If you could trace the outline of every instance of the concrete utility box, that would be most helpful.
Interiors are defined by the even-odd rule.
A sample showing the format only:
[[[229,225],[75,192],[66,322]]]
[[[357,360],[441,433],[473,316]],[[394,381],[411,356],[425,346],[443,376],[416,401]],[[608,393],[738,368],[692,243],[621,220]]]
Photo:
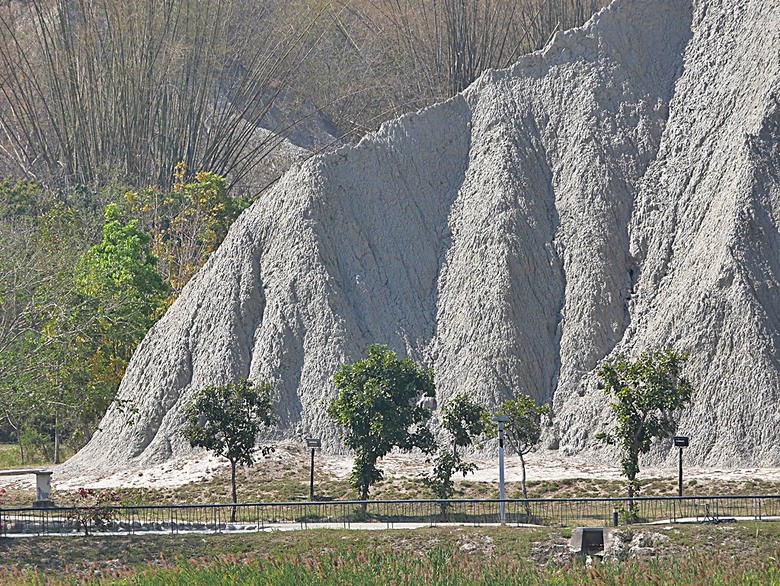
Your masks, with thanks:
[[[52,490],[51,481],[52,472],[47,470],[43,470],[39,471],[36,471],[36,500],[33,504],[34,507],[53,507],[54,505],[51,499]]]
[[[604,527],[582,527],[573,529],[570,542],[570,546],[574,554],[584,556],[602,553],[611,540],[612,528]]]

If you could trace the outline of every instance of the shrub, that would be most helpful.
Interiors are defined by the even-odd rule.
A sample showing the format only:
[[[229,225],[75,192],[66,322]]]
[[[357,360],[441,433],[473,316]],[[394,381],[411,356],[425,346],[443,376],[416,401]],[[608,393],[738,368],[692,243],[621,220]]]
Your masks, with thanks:
[[[118,501],[117,494],[112,490],[100,490],[80,488],[75,493],[76,504],[68,514],[68,518],[74,521],[77,529],[83,529],[85,535],[89,535],[90,526],[99,531],[105,531],[111,523],[115,511],[113,507]]]

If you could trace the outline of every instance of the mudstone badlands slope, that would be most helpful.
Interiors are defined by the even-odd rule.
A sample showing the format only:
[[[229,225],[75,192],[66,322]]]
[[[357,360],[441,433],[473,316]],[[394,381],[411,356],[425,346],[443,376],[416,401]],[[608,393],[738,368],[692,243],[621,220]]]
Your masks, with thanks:
[[[68,465],[75,469],[105,469],[159,462],[189,451],[176,432],[194,390],[243,376],[275,382],[283,436],[319,435],[327,449],[339,450],[337,431],[323,412],[335,393],[331,375],[342,362],[358,358],[367,344],[379,341],[436,369],[438,406],[462,391],[492,406],[521,390],[554,407],[544,446],[564,455],[579,453],[604,458],[592,436],[610,421],[594,370],[611,355],[669,346],[692,353],[687,372],[697,389],[693,405],[683,418],[680,431],[691,437],[690,462],[723,466],[780,466],[780,280],[780,7],[775,0],[617,0],[580,29],[557,34],[545,50],[525,57],[509,70],[487,73],[459,97],[387,124],[358,143],[295,166],[236,223],[222,246],[141,344],[128,369],[119,394],[139,408],[133,422],[116,410],[109,411],[94,439]],[[658,462],[675,455],[661,445],[650,458]]]

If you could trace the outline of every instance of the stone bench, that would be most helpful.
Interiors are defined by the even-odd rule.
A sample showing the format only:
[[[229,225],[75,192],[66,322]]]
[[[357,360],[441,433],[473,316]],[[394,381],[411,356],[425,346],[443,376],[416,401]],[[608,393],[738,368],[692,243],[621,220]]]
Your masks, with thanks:
[[[12,469],[8,470],[0,470],[0,476],[19,476],[29,474],[35,474],[36,478],[36,499],[33,503],[33,507],[53,507],[54,503],[51,499],[52,490],[51,485],[51,478],[53,471],[40,469]]]

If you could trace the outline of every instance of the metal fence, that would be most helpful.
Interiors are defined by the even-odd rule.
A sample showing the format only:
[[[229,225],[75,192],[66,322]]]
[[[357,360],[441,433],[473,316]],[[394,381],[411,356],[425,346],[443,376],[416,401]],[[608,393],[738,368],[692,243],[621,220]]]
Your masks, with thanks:
[[[129,534],[157,532],[173,533],[194,532],[261,531],[329,527],[335,528],[374,527],[390,528],[414,525],[437,525],[451,523],[470,525],[497,524],[501,522],[501,501],[497,499],[474,500],[394,500],[219,504],[199,505],[149,505],[101,507],[100,515],[105,521],[104,531]],[[508,499],[503,501],[505,524],[516,526],[528,525],[566,527],[610,526],[616,519],[620,525],[630,521],[636,523],[720,522],[727,519],[780,520],[780,495],[746,496],[636,497],[630,502],[627,498]],[[85,528],[80,520],[91,517],[94,510],[87,508],[56,507],[52,508],[0,508],[0,535],[50,535],[82,532]],[[625,514],[633,504],[634,517]],[[87,530],[94,530],[87,521]]]

